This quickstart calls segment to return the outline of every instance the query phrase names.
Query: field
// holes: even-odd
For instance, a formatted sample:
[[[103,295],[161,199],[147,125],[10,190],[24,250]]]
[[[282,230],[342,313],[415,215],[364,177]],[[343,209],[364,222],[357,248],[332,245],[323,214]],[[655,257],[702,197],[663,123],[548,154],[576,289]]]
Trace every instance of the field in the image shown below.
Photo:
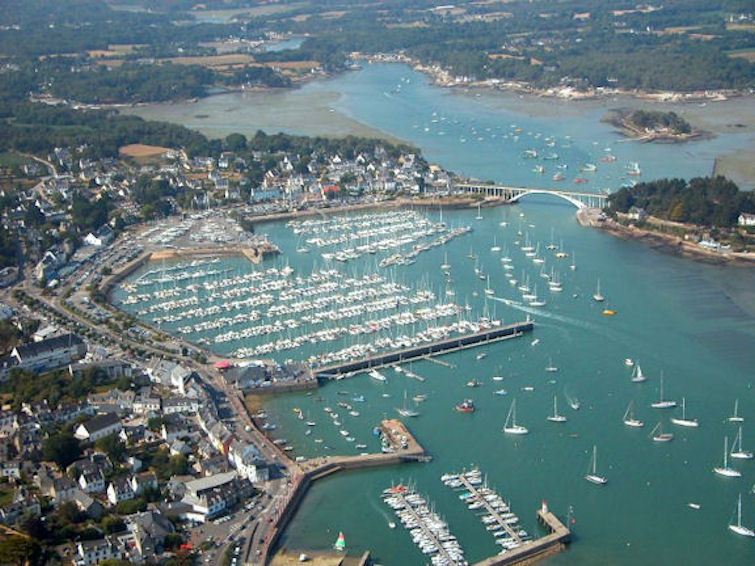
[[[171,151],[171,148],[141,144],[130,144],[119,148],[119,153],[128,157],[141,158],[153,157],[161,155]]]
[[[746,50],[734,51],[728,53],[728,57],[739,58],[743,58],[751,62],[755,62],[755,49]]]

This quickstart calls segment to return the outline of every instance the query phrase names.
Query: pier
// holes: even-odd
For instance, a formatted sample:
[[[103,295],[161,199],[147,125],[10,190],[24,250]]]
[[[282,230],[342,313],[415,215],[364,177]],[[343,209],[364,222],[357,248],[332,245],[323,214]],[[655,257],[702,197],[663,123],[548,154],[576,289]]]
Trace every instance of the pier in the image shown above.
[[[465,474],[459,474],[458,478],[467,490],[472,494],[475,501],[480,501],[489,515],[495,519],[495,524],[504,529],[511,539],[521,546],[522,540],[518,533],[502,518],[500,514],[467,478]]]
[[[456,351],[498,341],[521,336],[526,332],[533,331],[534,323],[528,320],[509,325],[496,327],[460,336],[452,337],[411,347],[379,354],[355,360],[323,366],[314,370],[318,378],[331,379],[338,379],[343,376],[383,366],[407,362],[422,358],[428,359],[431,355]]]
[[[508,566],[524,564],[532,564],[565,550],[565,545],[571,541],[571,532],[548,508],[544,501],[541,509],[537,511],[537,520],[551,532],[547,535],[535,540],[524,543],[520,546],[503,554],[493,556],[477,563],[473,566]]]

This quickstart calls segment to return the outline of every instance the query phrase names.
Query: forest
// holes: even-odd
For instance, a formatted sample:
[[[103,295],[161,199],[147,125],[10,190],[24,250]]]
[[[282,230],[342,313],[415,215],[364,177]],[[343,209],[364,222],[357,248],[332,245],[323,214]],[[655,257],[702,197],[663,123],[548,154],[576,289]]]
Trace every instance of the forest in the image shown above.
[[[673,111],[668,112],[641,110],[635,110],[629,114],[626,118],[631,124],[643,129],[657,129],[664,128],[675,134],[686,134],[691,132],[692,128],[690,124]]]
[[[638,184],[632,188],[623,188],[609,196],[607,211],[611,213],[619,212],[626,213],[633,207],[641,208],[651,215],[662,219],[705,226],[728,227],[736,226],[739,213],[755,213],[755,193],[740,191],[735,183],[721,176],[694,178],[688,181],[681,179],[662,179]]]

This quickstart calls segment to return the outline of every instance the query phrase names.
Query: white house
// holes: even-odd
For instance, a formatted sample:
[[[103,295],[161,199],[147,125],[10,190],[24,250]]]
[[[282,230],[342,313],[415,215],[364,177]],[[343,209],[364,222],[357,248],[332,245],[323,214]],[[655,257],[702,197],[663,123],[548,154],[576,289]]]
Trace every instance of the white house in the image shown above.
[[[112,412],[97,416],[79,425],[76,429],[74,435],[77,439],[81,440],[94,442],[99,439],[113,434],[118,433],[122,430],[122,424],[120,418]]]
[[[129,481],[125,477],[114,481],[109,484],[107,490],[107,499],[113,506],[122,501],[134,499],[135,494]]]
[[[98,469],[94,469],[85,472],[80,475],[78,482],[82,490],[87,493],[100,493],[105,491],[105,479],[102,471]]]
[[[755,226],[755,214],[741,213],[738,218],[738,226]]]
[[[105,560],[120,558],[120,554],[111,540],[106,538],[95,540],[78,542],[76,546],[77,551],[76,558],[76,562],[77,566],[91,566],[99,563]]]

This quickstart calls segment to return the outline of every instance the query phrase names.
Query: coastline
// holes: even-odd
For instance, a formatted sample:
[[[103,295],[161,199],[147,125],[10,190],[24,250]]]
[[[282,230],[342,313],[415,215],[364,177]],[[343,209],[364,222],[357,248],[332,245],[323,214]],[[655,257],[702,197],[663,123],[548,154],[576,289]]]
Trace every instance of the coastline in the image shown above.
[[[677,236],[620,224],[609,217],[605,217],[599,209],[589,208],[579,209],[576,215],[578,222],[583,226],[597,229],[623,239],[641,242],[653,249],[660,252],[714,265],[733,265],[745,267],[755,267],[755,254],[747,254],[735,252],[720,253],[702,248],[695,242],[687,241]]]
[[[713,133],[697,129],[693,130],[688,134],[657,131],[644,131],[630,120],[631,110],[618,108],[609,110],[601,120],[602,121],[611,125],[620,133],[629,139],[645,143],[669,143],[676,144],[715,138]]]

